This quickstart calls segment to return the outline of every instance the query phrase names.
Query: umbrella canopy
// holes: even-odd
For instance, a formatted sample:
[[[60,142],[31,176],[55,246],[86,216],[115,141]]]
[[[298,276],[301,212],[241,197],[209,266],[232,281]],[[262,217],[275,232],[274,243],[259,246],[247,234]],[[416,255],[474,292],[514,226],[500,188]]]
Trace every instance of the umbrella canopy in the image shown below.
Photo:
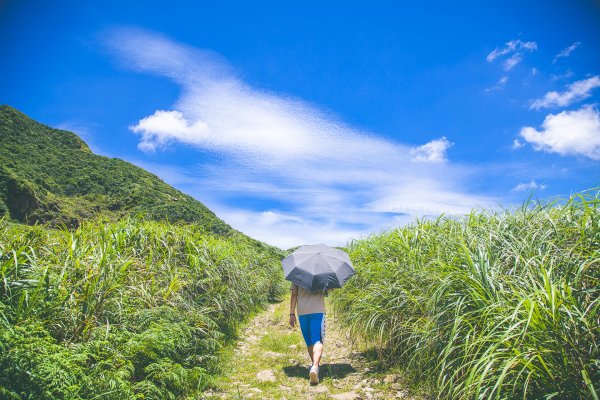
[[[312,245],[302,246],[282,260],[282,264],[285,278],[290,281],[309,291],[317,291],[329,288],[341,288],[346,282],[355,272],[349,257],[346,253],[338,249],[327,246],[323,244],[317,245]]]

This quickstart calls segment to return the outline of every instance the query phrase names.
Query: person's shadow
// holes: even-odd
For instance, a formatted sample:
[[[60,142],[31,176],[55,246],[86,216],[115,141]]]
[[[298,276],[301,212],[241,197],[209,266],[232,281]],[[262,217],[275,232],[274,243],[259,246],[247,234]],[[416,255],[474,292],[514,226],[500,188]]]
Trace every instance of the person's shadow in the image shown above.
[[[328,377],[334,379],[341,379],[352,373],[356,372],[356,369],[347,363],[332,363],[334,364],[325,363],[320,366],[319,370],[320,380]],[[296,377],[307,378],[309,373],[307,366],[296,365],[288,366],[283,367],[284,373],[289,377]]]

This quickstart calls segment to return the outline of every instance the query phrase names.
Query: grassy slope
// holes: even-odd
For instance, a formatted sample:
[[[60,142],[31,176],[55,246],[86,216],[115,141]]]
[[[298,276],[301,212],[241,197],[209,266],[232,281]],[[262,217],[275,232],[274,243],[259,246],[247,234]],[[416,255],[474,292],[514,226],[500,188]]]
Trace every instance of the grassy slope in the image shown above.
[[[445,399],[512,398],[596,399],[600,393],[600,327],[598,310],[600,305],[600,222],[598,191],[584,197],[576,196],[567,202],[544,205],[529,205],[510,213],[491,214],[474,212],[466,219],[456,220],[443,217],[435,221],[421,221],[411,226],[352,243],[348,249],[357,269],[357,276],[333,296],[338,318],[354,335],[373,343],[382,359],[405,370],[430,388],[434,396]]]
[[[251,315],[284,291],[279,252],[268,251],[242,236],[234,240],[213,235],[194,225],[176,226],[167,223],[124,219],[116,223],[86,222],[75,231],[29,227],[0,220],[0,398],[73,399],[107,398],[114,399],[147,398],[174,399],[197,398],[217,371],[220,348],[235,337],[236,328]]]
[[[150,173],[121,160],[94,155],[83,141],[73,133],[43,126],[8,106],[0,106],[0,214],[25,223],[48,222],[48,227],[15,224],[0,218],[0,398],[72,399],[99,398],[196,398],[216,373],[221,347],[234,338],[238,325],[282,292],[281,251],[234,231],[199,202],[169,186]],[[131,220],[130,214],[143,214]]]
[[[151,219],[159,220],[167,218],[171,221],[196,222],[212,232],[223,234],[231,233],[232,229],[201,203],[166,184],[153,174],[122,160],[95,155],[81,139],[71,132],[51,128],[36,122],[9,106],[0,106],[0,215],[8,214],[13,219],[24,223],[49,222],[58,225],[76,226],[84,219],[102,214],[112,219],[128,214],[142,213]]]

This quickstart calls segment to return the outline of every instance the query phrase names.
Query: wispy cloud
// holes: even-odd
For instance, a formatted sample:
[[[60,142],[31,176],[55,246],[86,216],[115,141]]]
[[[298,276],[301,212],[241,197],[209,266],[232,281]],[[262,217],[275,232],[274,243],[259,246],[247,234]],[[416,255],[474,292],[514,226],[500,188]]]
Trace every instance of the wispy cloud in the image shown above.
[[[434,140],[423,145],[414,148],[410,150],[411,157],[411,161],[433,163],[439,163],[447,161],[446,156],[447,151],[453,144],[445,137]]]
[[[376,200],[369,204],[372,211],[381,212],[415,215],[436,215],[442,213],[453,215],[467,214],[474,208],[480,207],[485,208],[492,206],[489,198],[483,197],[471,197],[469,203],[464,204],[465,196],[455,192],[432,190],[430,198],[418,198],[412,194],[404,191],[399,191],[391,195]]]
[[[571,78],[574,74],[575,73],[571,70],[567,70],[567,71],[561,74],[553,74],[551,75],[551,79],[554,83],[556,81],[565,80]]]
[[[494,86],[485,89],[486,93],[487,92],[498,90],[499,90],[505,87],[509,79],[508,76],[505,75],[501,77]]]
[[[524,147],[526,145],[520,141],[521,140],[515,139],[514,140],[512,145],[512,149],[519,149]]]
[[[446,153],[451,144],[445,137],[414,147],[380,138],[371,132],[360,130],[300,99],[255,88],[244,82],[221,57],[208,51],[191,48],[150,32],[132,29],[118,29],[107,35],[108,44],[116,56],[128,67],[170,78],[181,86],[182,94],[170,110],[159,109],[136,122],[129,128],[140,136],[139,149],[145,152],[158,152],[176,142],[220,154],[216,161],[187,169],[195,183],[186,191],[205,202],[234,227],[259,239],[284,247],[320,241],[332,244],[342,244],[349,239],[408,221],[415,216],[467,213],[472,207],[494,207],[497,203],[495,198],[473,193],[464,183],[474,172],[470,167],[454,164],[447,160]]]
[[[76,133],[80,137],[85,141],[89,141],[93,139],[92,129],[87,124],[83,124],[79,122],[71,121],[65,121],[53,126],[57,129],[65,130]]]
[[[543,184],[539,184],[534,180],[529,181],[531,182],[520,183],[515,186],[512,190],[514,192],[520,192],[536,190],[537,189],[542,190],[546,189],[547,186]]]
[[[521,129],[520,134],[526,141],[532,144],[535,150],[557,153],[563,155],[573,155],[584,156],[594,160],[600,160],[600,113],[593,107],[588,105],[574,111],[564,111],[558,114],[551,114],[547,116],[542,124],[542,129],[538,130],[532,127],[525,127]]]
[[[107,156],[111,156],[111,154],[103,149],[97,145],[96,141],[95,132],[98,128],[95,124],[85,123],[78,121],[64,121],[54,126],[55,128],[69,131],[77,134],[80,138],[84,140],[89,147],[94,153]]]
[[[229,210],[217,208],[217,214],[226,216],[227,222],[233,226],[244,227],[244,233],[255,238],[259,238],[265,242],[275,244],[280,248],[287,249],[306,243],[312,244],[317,243],[346,243],[349,238],[361,238],[366,234],[360,229],[347,229],[330,222],[323,224],[310,219],[301,218],[295,215],[272,211],[253,211],[234,209]]]
[[[569,57],[572,52],[582,43],[580,42],[576,42],[571,45],[565,48],[558,53],[556,55],[553,60],[554,64],[558,59],[563,58]]]
[[[514,54],[503,62],[503,67],[505,71],[509,71],[514,68],[517,64],[521,62],[522,58],[521,54]]]
[[[522,54],[525,52],[531,52],[537,50],[537,43],[532,41],[524,42],[518,39],[516,40],[512,40],[506,43],[504,47],[495,49],[487,55],[486,60],[491,63],[499,59],[505,58],[502,65],[505,71],[511,71],[516,65],[522,61]]]
[[[592,90],[600,86],[600,76],[597,75],[586,79],[580,80],[568,85],[565,91],[561,93],[554,91],[548,92],[542,98],[534,100],[531,104],[531,109],[550,108],[548,107],[558,106],[562,107],[567,106],[578,101],[584,100],[590,96]]]

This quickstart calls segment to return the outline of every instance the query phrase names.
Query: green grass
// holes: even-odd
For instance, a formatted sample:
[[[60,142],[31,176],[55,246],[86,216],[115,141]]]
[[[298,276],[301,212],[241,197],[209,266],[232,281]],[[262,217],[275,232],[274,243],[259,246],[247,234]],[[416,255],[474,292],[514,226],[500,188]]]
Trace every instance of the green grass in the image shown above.
[[[441,217],[436,220],[422,220],[410,226],[351,243],[347,249],[357,269],[357,274],[343,289],[333,293],[332,298],[338,320],[357,337],[372,344],[381,359],[391,365],[400,366],[411,376],[426,386],[435,397],[446,399],[597,399],[600,394],[599,314],[600,248],[600,223],[598,191],[574,196],[567,201],[556,201],[546,204],[529,203],[514,211],[497,213],[475,212],[463,219]]]
[[[29,227],[0,220],[0,398],[63,399],[196,398],[219,372],[217,367],[222,347],[234,339],[239,326],[251,315],[285,292],[278,253],[241,236],[235,241],[211,234],[194,225],[182,225],[126,219],[116,223],[88,222],[75,231]]]
[[[270,336],[263,336],[260,341],[260,347],[267,351],[278,353],[286,353],[288,350],[290,345],[295,345],[298,341],[297,335],[280,335],[276,336],[271,334]]]

